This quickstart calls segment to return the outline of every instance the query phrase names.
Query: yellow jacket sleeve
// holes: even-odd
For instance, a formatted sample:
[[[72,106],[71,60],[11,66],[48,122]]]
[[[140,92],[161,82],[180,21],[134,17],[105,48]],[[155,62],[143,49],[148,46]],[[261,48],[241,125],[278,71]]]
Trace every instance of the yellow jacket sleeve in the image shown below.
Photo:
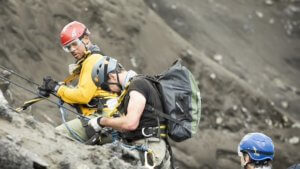
[[[87,104],[94,97],[97,90],[97,88],[92,79],[91,75],[93,67],[96,62],[102,58],[102,56],[98,54],[92,54],[82,63],[82,67],[79,78],[78,85],[74,88],[73,88],[63,85],[58,89],[58,93],[57,93],[62,99],[64,101],[68,103],[75,104]]]

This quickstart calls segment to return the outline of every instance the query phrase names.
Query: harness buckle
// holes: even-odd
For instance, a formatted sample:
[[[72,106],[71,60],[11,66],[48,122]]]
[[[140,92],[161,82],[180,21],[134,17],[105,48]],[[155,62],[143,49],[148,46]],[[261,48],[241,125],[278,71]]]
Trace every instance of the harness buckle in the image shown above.
[[[154,130],[154,129],[158,129],[158,127],[143,127],[142,130],[142,135],[145,137],[150,137],[154,135],[155,134],[156,134]],[[150,130],[149,134],[146,133],[145,130]]]

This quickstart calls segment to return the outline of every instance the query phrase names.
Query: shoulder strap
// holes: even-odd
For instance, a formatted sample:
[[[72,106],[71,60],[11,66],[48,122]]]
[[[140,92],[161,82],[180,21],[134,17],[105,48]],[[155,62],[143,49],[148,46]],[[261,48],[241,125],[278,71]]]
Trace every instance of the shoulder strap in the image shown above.
[[[125,96],[128,92],[128,88],[130,83],[128,83],[125,88],[122,92],[118,99],[118,102],[113,111],[112,111],[107,115],[110,117],[111,117],[116,114],[117,114],[119,106],[120,106],[125,97]]]
[[[85,57],[84,57],[81,59],[77,61],[76,60],[76,64],[79,66],[73,71],[74,72],[63,80],[63,81],[65,84],[69,84],[70,83],[79,77],[82,66],[82,64],[86,58],[93,54],[100,54],[102,55],[100,51],[86,51],[85,53]]]
[[[79,74],[77,74],[73,73],[75,74],[70,75],[63,80],[64,83],[67,84],[71,83],[72,81],[79,77]]]
[[[139,74],[131,78],[127,84],[126,85],[124,89],[118,99],[118,102],[113,111],[112,111],[108,114],[110,118],[111,117],[116,114],[117,114],[118,110],[119,107],[124,99],[126,94],[128,93],[128,89],[130,84],[132,80],[137,79],[135,78],[145,77],[145,75]]]

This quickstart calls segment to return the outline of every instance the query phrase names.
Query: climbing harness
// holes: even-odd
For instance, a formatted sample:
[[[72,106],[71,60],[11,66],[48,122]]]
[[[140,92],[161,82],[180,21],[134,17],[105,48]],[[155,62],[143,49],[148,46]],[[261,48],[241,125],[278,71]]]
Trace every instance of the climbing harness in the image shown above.
[[[121,140],[120,132],[113,130],[109,133],[112,135],[112,140],[113,140],[112,144],[118,145],[122,147],[126,148],[130,150],[136,150],[143,153],[143,158],[145,159],[145,163],[144,166],[149,169],[154,169],[155,165],[156,165],[154,161],[155,157],[154,151],[149,148],[148,147],[148,141],[146,138],[146,143],[141,145],[131,145],[123,143],[119,140]],[[151,163],[150,161],[149,163],[148,159],[152,159]]]

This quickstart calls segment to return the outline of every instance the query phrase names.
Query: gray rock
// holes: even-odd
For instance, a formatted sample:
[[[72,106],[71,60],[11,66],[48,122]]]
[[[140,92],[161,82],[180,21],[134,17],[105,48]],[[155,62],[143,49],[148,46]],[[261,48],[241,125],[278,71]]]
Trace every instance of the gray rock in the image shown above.
[[[37,169],[35,168],[41,169],[45,168],[46,169],[49,165],[40,157],[36,154],[29,151],[25,153],[27,154],[26,155],[28,159],[30,159],[33,163],[34,168]]]
[[[293,137],[289,139],[289,143],[294,145],[299,143],[299,137],[293,136],[295,137]]]
[[[231,108],[235,111],[237,111],[238,107],[239,106],[235,105]]]
[[[17,146],[10,142],[6,140],[0,140],[0,160],[1,168],[10,169],[33,169],[33,162],[23,154],[21,153],[19,148],[17,148]]]
[[[102,156],[98,155],[95,151],[95,154],[94,152],[89,155],[89,159],[94,163],[92,164],[99,165],[100,165],[104,163],[102,159],[100,157]]]
[[[287,109],[289,105],[287,101],[283,101],[282,100],[281,105],[284,109]]]
[[[214,80],[216,79],[216,74],[215,73],[211,73],[210,76],[211,79]]]
[[[271,0],[265,0],[265,4],[268,5],[273,5],[275,3]]]
[[[275,19],[274,18],[270,18],[272,19],[269,19],[269,24],[274,24],[275,23]]]
[[[260,109],[256,112],[259,114],[265,114],[266,112],[266,110],[264,109]]]
[[[216,122],[216,124],[221,124],[223,121],[224,120],[220,117],[217,117]]]
[[[2,80],[1,78],[0,85],[0,90],[4,93],[6,93],[7,89],[8,90],[10,83],[8,81],[4,81],[4,79]],[[5,70],[0,73],[0,74],[6,78],[9,79],[9,78],[11,74],[11,73]]]
[[[265,119],[265,123],[270,126],[274,125],[273,124],[272,120],[270,119]]]
[[[288,123],[289,121],[288,117],[287,116],[283,116],[282,118],[284,122],[284,123]]]
[[[264,16],[264,14],[263,13],[259,11],[255,11],[256,16],[259,18],[263,18]]]
[[[60,169],[71,169],[71,164],[68,159],[65,159],[59,163]]]
[[[213,58],[216,62],[221,63],[223,58],[224,57],[220,54],[215,54],[213,57]]]
[[[37,127],[37,122],[34,118],[33,116],[29,116],[25,118],[26,126],[33,128],[31,129],[36,129]]]
[[[171,9],[176,10],[177,8],[178,7],[174,4],[172,4],[171,7]]]
[[[118,158],[114,156],[113,159],[112,157],[109,163],[111,169],[119,169],[120,167],[121,166],[123,167],[121,168],[128,169],[132,169],[134,168],[127,163],[118,159]]]
[[[84,164],[80,164],[75,168],[78,169],[91,169],[88,165]]]
[[[292,126],[292,128],[299,128],[300,130],[300,123],[294,123]]]
[[[241,109],[243,113],[248,113],[248,109],[244,107],[241,108]]]
[[[7,110],[5,106],[0,104],[0,118],[7,120],[7,121],[12,122],[13,117],[12,116],[9,110]]]

